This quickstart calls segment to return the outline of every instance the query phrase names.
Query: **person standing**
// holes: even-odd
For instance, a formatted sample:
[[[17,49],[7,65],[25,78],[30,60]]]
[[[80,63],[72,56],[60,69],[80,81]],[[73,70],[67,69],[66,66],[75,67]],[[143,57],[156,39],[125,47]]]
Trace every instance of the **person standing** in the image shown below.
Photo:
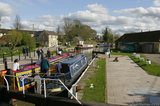
[[[24,46],[22,50],[23,56],[25,56],[25,50]]]
[[[12,65],[11,70],[12,70],[11,74],[13,71],[16,71],[20,69],[19,66],[19,65],[18,61],[19,63],[18,59],[15,59],[13,64]]]
[[[57,64],[58,73],[60,74],[61,73],[62,65],[60,62]]]
[[[41,70],[40,73],[45,74],[42,76],[46,76],[46,74],[49,70],[50,64],[48,60],[44,57],[43,58],[41,61],[40,66]],[[47,56],[46,55],[46,57],[47,57]]]
[[[29,52],[29,47],[27,47],[26,49],[27,57]]]
[[[38,58],[38,62],[41,58],[40,48],[38,48],[36,52],[37,52]]]
[[[45,58],[44,57],[43,47],[42,49],[41,47],[40,51],[41,59]]]
[[[47,53],[47,57],[50,58],[51,57],[51,53],[49,48],[48,47]]]
[[[110,48],[109,49],[108,47],[107,52],[109,59],[111,55],[110,52]]]

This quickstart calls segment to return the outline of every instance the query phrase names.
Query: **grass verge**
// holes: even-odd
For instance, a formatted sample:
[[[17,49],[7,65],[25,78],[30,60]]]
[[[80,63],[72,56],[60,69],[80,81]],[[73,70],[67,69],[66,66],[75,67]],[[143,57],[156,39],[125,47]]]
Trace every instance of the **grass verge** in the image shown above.
[[[97,61],[96,66],[98,66],[100,67],[95,70],[95,74],[88,80],[86,81],[86,85],[84,89],[83,90],[83,94],[84,94],[82,98],[82,100],[87,101],[101,102],[105,103],[105,90],[106,82],[105,77],[106,79],[105,75],[106,65],[105,66],[106,62],[105,59],[101,59]],[[94,88],[90,88],[90,84],[93,84]]]
[[[146,60],[145,61],[141,61],[138,59],[134,58],[134,55],[133,57],[131,53],[122,53],[112,52],[111,55],[127,55],[128,56],[137,64],[149,74],[149,75],[160,76],[160,64],[154,63],[156,62],[151,62],[151,64],[150,65],[146,65],[147,56],[146,58],[145,56],[141,54],[140,57],[142,57]]]
[[[141,55],[141,58],[142,56],[145,60],[145,61],[141,61],[138,59],[137,59],[130,55],[129,57],[137,64],[149,74],[152,75],[156,76],[160,76],[160,64],[154,63],[156,62],[151,62],[151,64],[150,65],[146,65],[146,61],[147,58],[145,56]]]

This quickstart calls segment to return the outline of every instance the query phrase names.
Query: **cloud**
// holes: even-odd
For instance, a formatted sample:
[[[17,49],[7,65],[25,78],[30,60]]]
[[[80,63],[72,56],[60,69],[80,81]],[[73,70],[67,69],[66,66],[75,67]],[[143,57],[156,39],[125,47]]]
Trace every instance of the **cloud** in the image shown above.
[[[25,30],[26,29],[33,30],[33,23],[34,25],[34,29],[37,30],[53,30],[55,31],[58,26],[63,26],[63,18],[66,17],[73,19],[73,20],[76,19],[80,20],[81,22],[90,26],[94,29],[99,33],[102,33],[103,29],[105,29],[105,27],[108,27],[115,31],[122,33],[122,34],[126,32],[134,32],[143,30],[144,31],[152,30],[156,30],[160,29],[160,7],[153,7],[143,8],[145,7],[130,8],[118,10],[114,10],[113,12],[99,4],[95,3],[97,4],[91,4],[87,5],[85,10],[69,13],[66,15],[54,16],[49,14],[47,15],[43,15],[35,18],[31,20],[21,20]],[[5,10],[1,9],[1,5],[3,4],[0,4],[0,16],[2,12],[4,17],[3,20],[10,21],[9,15],[13,14],[14,10],[7,4],[5,4],[5,6],[7,6],[9,7]],[[156,0],[155,0],[153,3],[153,4],[158,1]],[[114,15],[110,14],[110,12],[114,13]],[[10,9],[10,12],[6,12],[9,11]],[[3,14],[6,13],[5,15]],[[43,0],[45,1],[47,0]],[[3,5],[4,6],[4,2]]]
[[[22,24],[25,29],[33,30],[33,24],[34,26],[34,30],[52,30],[52,31],[56,29],[59,24],[60,26],[60,22],[57,18],[57,17],[50,15],[42,15],[44,16],[40,16],[30,21],[22,21]]]
[[[156,7],[142,8],[144,7],[140,7],[136,8],[132,8],[128,9],[117,10],[113,12],[120,14],[125,14],[134,16],[139,17],[147,17],[145,16],[150,17],[155,17],[160,18],[160,8]]]
[[[5,3],[0,2],[0,16],[8,16],[14,13],[15,11],[10,7],[11,6]]]
[[[80,20],[81,22],[90,26],[97,31],[97,33],[101,34],[104,28],[105,30],[105,27],[109,27],[110,28],[114,31],[118,32],[122,34],[128,32],[134,32],[143,30],[144,31],[152,30],[156,30],[160,29],[160,25],[159,27],[160,21],[160,8],[158,7],[151,7],[145,8],[143,7],[131,8],[119,10],[115,10],[114,13],[119,16],[114,16],[110,14],[108,9],[99,4],[90,4],[86,6],[86,10],[74,12],[75,13],[68,13],[68,15],[62,15],[58,17],[56,17],[52,15],[46,15],[40,16],[36,18],[31,22],[27,21],[22,23],[26,26],[25,27],[32,30],[33,29],[32,25],[33,23],[35,24],[34,26],[36,30],[45,30],[43,29],[50,30],[55,30],[58,26],[62,26],[63,24],[63,18],[66,17],[73,19],[73,20],[76,19]]]
[[[101,5],[99,4],[91,4],[87,6],[87,9],[92,12],[94,13],[101,14],[108,14],[108,10]]]
[[[134,22],[135,20],[134,18],[130,17],[122,16],[118,16],[116,17],[109,14],[109,10],[108,9],[103,7],[102,5],[96,4],[90,4],[89,6],[88,4],[86,10],[82,11],[78,11],[74,13],[69,13],[66,17],[73,19],[77,19],[81,21],[83,23],[88,25],[92,27],[98,31],[98,33],[101,33],[104,28],[107,27],[111,27],[117,25],[115,26],[120,26],[127,25]],[[102,29],[100,29],[101,27]]]
[[[154,6],[160,6],[160,0],[154,0],[153,5]]]
[[[31,23],[24,23],[26,27],[30,25],[31,26],[27,28],[34,29],[31,27],[34,22],[35,26],[35,29],[40,30],[46,29],[47,30],[55,30],[58,26],[62,26],[63,24],[63,18],[66,17],[73,19],[73,20],[76,19],[80,20],[81,22],[90,26],[95,29],[98,33],[101,33],[104,28],[105,30],[105,27],[108,27],[115,31],[119,31],[121,33],[139,31],[144,30],[152,30],[160,28],[158,25],[160,24],[159,20],[160,22],[159,8],[155,7],[144,8],[142,7],[126,9],[119,10],[113,11],[117,14],[127,14],[127,16],[122,15],[116,16],[110,15],[108,9],[99,4],[91,4],[86,6],[86,10],[74,12],[75,13],[70,13],[67,15],[62,15],[58,17],[56,17],[52,15],[46,15],[40,16],[31,21],[33,22]]]

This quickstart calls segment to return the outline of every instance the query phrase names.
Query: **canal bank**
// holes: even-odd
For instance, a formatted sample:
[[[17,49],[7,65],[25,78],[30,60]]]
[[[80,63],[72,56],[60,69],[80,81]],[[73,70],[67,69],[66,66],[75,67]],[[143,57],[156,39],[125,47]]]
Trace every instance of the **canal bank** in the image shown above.
[[[159,96],[160,90],[160,77],[149,75],[141,68],[135,63],[127,56],[118,56],[112,55],[111,58],[104,56],[102,57],[106,57],[106,65],[107,69],[106,70],[106,79],[107,83],[106,94],[106,100],[108,104],[125,105],[147,105],[160,104],[160,94]],[[114,57],[118,57],[119,62],[114,62],[112,61],[116,58]]]

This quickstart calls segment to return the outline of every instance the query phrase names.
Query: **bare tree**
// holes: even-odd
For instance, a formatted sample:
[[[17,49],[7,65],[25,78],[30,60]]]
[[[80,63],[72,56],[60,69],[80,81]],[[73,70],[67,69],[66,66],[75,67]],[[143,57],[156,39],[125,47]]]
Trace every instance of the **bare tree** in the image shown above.
[[[72,27],[72,23],[73,23],[71,19],[69,18],[64,18],[64,28],[63,26],[65,35],[67,35],[71,29]]]
[[[58,26],[57,29],[57,35],[60,35],[61,31],[60,30],[60,26]]]
[[[17,30],[23,29],[22,28],[21,19],[19,15],[16,15],[15,20],[14,24],[13,22],[13,27]]]

